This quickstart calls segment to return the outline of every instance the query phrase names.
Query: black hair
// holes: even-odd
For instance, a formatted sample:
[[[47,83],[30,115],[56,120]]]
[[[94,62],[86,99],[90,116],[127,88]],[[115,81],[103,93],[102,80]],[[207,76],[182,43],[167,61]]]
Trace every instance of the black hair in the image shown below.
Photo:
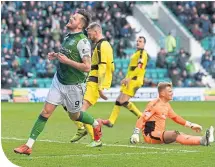
[[[77,12],[77,13],[82,15],[84,17],[82,19],[84,23],[83,29],[86,29],[91,21],[91,14],[87,11],[84,9],[79,9]]]
[[[143,36],[139,36],[140,39],[141,37],[144,41],[145,44],[146,42],[146,38]]]

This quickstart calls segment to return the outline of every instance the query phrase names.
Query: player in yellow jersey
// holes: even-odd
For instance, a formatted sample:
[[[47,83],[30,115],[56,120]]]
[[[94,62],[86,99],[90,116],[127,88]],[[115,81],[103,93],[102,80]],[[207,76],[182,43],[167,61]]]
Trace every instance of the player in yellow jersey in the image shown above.
[[[146,52],[144,49],[144,45],[145,47],[146,40],[143,36],[139,36],[137,40],[137,51],[132,55],[128,69],[126,77],[121,81],[121,85],[120,94],[117,99],[111,114],[108,120],[103,120],[103,124],[109,127],[113,126],[118,116],[120,111],[120,107],[122,106],[126,108],[134,114],[139,118],[142,114],[139,110],[133,103],[129,101],[130,98],[134,96],[137,90],[143,85],[144,81],[145,70],[147,63],[148,57]]]
[[[84,94],[84,99],[82,109],[82,111],[86,111],[89,107],[95,104],[99,98],[100,97],[104,99],[105,100],[107,100],[107,97],[103,94],[103,90],[106,89],[110,88],[112,80],[112,76],[114,71],[113,54],[113,50],[112,47],[108,41],[104,38],[102,34],[102,29],[101,27],[98,23],[94,22],[89,25],[87,29],[88,37],[92,42],[96,43],[95,48],[93,52],[91,63],[91,70],[88,77],[85,95]],[[87,146],[94,147],[101,146],[102,144],[101,140],[97,141],[100,136],[94,136],[92,125],[84,124],[80,122],[75,122],[78,128],[78,130],[76,134],[71,140],[71,142],[75,142],[79,140],[88,133],[89,133],[92,139],[92,142]]]

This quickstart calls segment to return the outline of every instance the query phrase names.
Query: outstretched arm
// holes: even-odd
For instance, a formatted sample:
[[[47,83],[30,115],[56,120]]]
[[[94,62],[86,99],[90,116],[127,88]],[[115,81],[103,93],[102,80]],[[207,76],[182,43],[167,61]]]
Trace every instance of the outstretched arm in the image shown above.
[[[169,117],[175,122],[183,126],[188,127],[194,130],[194,131],[199,132],[202,130],[202,126],[198,125],[199,124],[192,123],[188,121],[187,121],[183,118],[175,113],[171,108],[168,114]]]

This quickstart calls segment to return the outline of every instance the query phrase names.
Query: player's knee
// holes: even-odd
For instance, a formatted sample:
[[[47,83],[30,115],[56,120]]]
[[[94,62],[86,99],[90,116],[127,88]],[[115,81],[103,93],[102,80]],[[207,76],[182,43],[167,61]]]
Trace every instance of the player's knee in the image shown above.
[[[44,109],[43,109],[41,113],[42,116],[46,118],[48,118],[52,115],[52,111],[51,111]]]
[[[71,120],[75,121],[79,120],[80,114],[79,112],[75,113],[70,113],[69,116]]]
[[[64,110],[67,111],[68,111],[66,106],[63,106]]]
[[[180,133],[179,132],[179,131],[175,130],[172,135],[175,140]]]
[[[117,100],[115,104],[117,105],[126,107],[127,106],[129,102],[127,101],[125,101],[121,99]]]
[[[120,100],[119,102],[118,99],[115,103],[115,105],[121,106]]]
[[[123,105],[121,106],[127,107],[129,103],[128,101],[120,103]]]

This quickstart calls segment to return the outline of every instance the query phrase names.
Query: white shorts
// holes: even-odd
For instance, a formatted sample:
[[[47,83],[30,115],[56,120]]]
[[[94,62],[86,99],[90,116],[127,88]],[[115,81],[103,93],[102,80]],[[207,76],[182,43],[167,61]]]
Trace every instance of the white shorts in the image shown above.
[[[62,105],[66,108],[69,113],[74,113],[79,112],[82,106],[83,102],[83,98],[85,90],[85,84],[66,85],[61,84],[58,80],[56,73],[53,79],[51,86],[49,90],[49,92],[46,98],[46,102],[56,105]]]

